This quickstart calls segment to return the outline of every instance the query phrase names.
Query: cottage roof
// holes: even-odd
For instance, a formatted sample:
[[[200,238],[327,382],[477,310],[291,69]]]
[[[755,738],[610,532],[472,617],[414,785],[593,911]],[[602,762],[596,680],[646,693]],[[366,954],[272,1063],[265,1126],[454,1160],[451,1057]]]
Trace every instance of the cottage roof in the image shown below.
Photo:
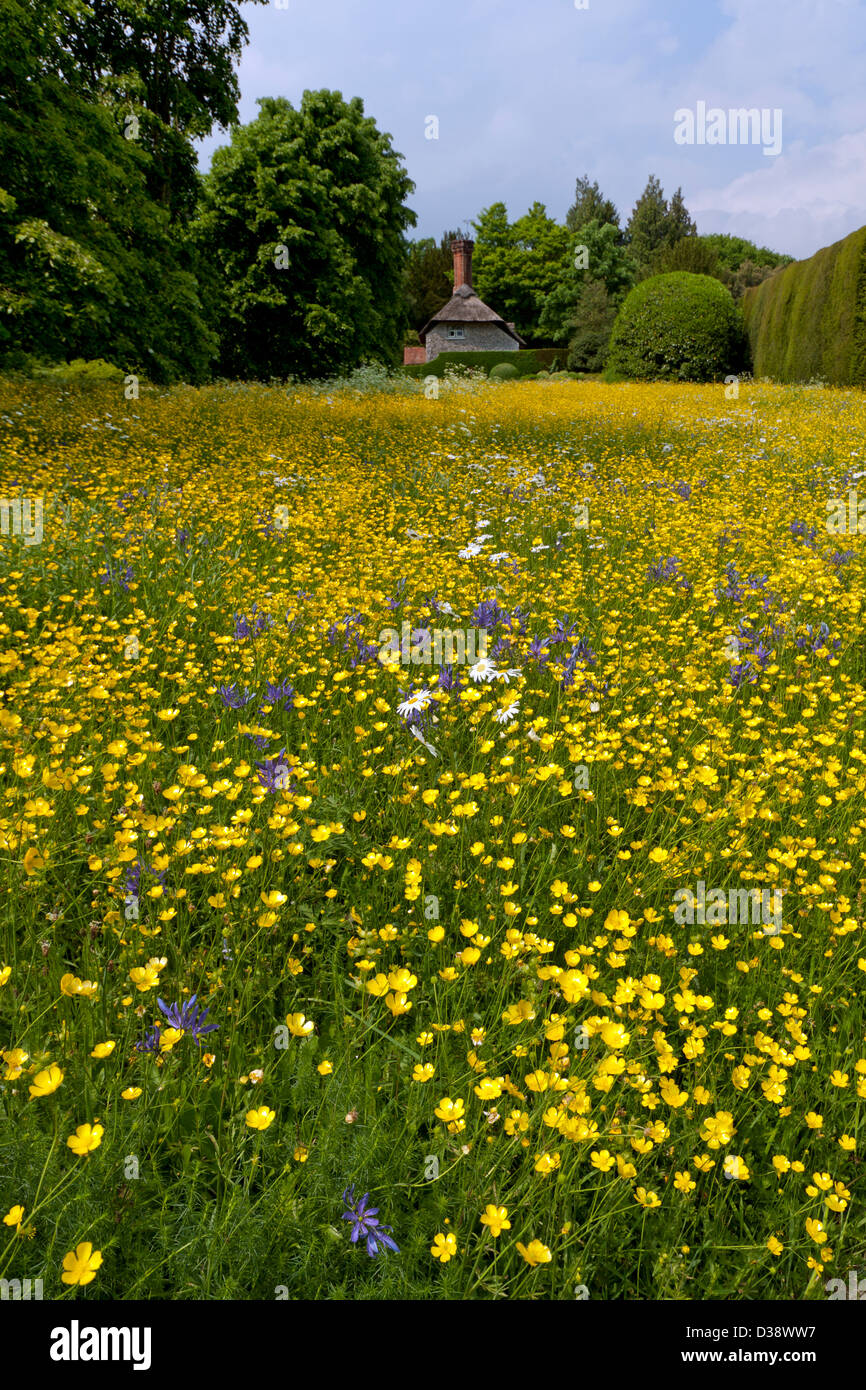
[[[461,284],[451,298],[419,331],[419,339],[423,344],[427,333],[434,324],[492,323],[513,338],[520,346],[525,346],[525,340],[499,315],[482,301],[469,285]]]

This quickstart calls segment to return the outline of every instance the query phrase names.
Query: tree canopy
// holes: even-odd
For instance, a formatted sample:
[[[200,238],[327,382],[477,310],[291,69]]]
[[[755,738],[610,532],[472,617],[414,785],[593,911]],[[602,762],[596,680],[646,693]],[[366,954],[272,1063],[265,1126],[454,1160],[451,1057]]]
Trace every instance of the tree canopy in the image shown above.
[[[258,119],[233,129],[231,143],[215,152],[210,172],[203,181],[201,214],[195,228],[196,241],[213,255],[216,290],[215,310],[221,343],[221,369],[231,374],[257,378],[320,375],[347,369],[370,357],[396,361],[406,322],[404,305],[405,229],[416,219],[404,201],[414,187],[390,141],[365,114],[359,97],[344,101],[339,91],[306,91],[297,110],[284,98],[261,99]]]
[[[570,239],[568,230],[548,215],[544,204],[535,201],[524,216],[509,224],[505,203],[498,202],[483,210],[474,224],[476,234],[473,264],[473,282],[477,293],[507,321],[514,322],[518,332],[528,339],[538,339],[540,321],[546,299],[556,286],[561,277]]]

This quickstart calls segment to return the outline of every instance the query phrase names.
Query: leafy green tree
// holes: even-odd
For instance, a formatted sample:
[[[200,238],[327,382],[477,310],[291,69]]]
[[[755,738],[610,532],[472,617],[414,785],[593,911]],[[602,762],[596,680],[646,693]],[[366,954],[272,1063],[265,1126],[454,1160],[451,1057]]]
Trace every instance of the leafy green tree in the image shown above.
[[[667,243],[667,205],[661,183],[654,175],[650,175],[646,187],[635,204],[626,227],[629,250],[639,270],[651,266],[653,257]]]
[[[135,115],[140,124],[137,136],[151,155],[149,185],[152,195],[175,216],[189,217],[194,209],[196,194],[195,159],[190,140],[209,134],[214,125],[226,129],[238,120],[239,88],[235,68],[249,35],[247,26],[234,0],[88,0],[86,7],[77,0],[56,0],[65,38],[55,58],[59,74],[94,100],[111,102],[120,111]]]
[[[653,259],[653,273],[660,274],[681,270],[697,274],[711,275],[724,283],[726,273],[720,263],[713,248],[708,246],[704,238],[688,235],[662,247]]]
[[[536,201],[524,215],[509,225],[505,205],[497,202],[484,210],[473,224],[476,233],[473,263],[473,283],[479,296],[506,320],[514,322],[518,332],[529,341],[538,341],[541,317],[546,299],[562,276],[571,237],[566,228],[547,215],[545,205]]]
[[[152,201],[146,188],[150,155],[135,142],[124,139],[110,106],[92,101],[58,75],[56,57],[62,17],[50,0],[2,0],[0,36],[0,300],[6,312],[0,318],[0,352],[7,363],[24,362],[28,356],[47,359],[105,357],[132,372],[165,381],[183,375],[197,381],[205,376],[216,344],[204,320],[188,248],[173,235],[167,212]]]
[[[210,172],[204,179],[201,212],[193,232],[198,245],[213,257],[214,303],[222,344],[221,369],[230,375],[258,378],[325,375],[349,369],[368,359],[397,361],[406,323],[403,295],[406,256],[405,229],[416,220],[404,201],[414,187],[387,135],[379,131],[358,97],[346,102],[338,91],[305,91],[298,110],[283,98],[259,100],[260,114],[251,124],[233,128],[231,144],[215,151]]]
[[[671,246],[683,237],[696,235],[696,227],[685,207],[681,189],[677,190],[669,204],[665,197],[661,182],[651,174],[646,185],[631,214],[626,230],[630,252],[636,264],[639,279],[653,273],[655,257],[665,248]]]
[[[605,364],[611,333],[616,318],[617,310],[603,281],[593,280],[583,285],[571,322],[572,334],[569,340],[567,362],[568,369],[575,371],[599,372]]]
[[[735,301],[740,301],[746,289],[756,286],[777,273],[784,266],[780,265],[758,264],[747,258],[732,272],[723,268],[719,276],[730,290]],[[785,263],[789,263],[787,257]]]
[[[413,329],[418,330],[446,303],[453,293],[453,255],[450,243],[459,236],[457,231],[445,231],[437,245],[433,238],[422,238],[409,243],[407,263],[405,273],[405,293],[407,318]]]
[[[618,231],[615,224],[592,219],[570,237],[570,256],[564,261],[560,279],[546,298],[539,323],[540,332],[555,343],[565,342],[571,337],[577,322],[576,314],[586,286],[592,283],[601,283],[605,289],[605,297],[614,312],[635,281],[634,263],[627,251],[619,242]],[[597,294],[592,301],[594,311],[598,301]]]
[[[686,236],[671,245],[663,247],[653,260],[652,274],[664,274],[676,271],[684,271],[712,276],[728,288],[734,300],[739,301],[746,289],[758,285],[781,269],[781,265],[759,264],[746,258],[733,270],[720,262],[709,238],[693,236]]]
[[[577,178],[574,201],[566,214],[565,225],[569,231],[575,232],[591,221],[596,221],[602,224],[611,223],[619,230],[619,214],[614,204],[602,195],[597,180],[590,183],[589,175]]]
[[[696,223],[692,219],[685,205],[682,189],[678,188],[671,198],[668,206],[667,221],[667,244],[672,247],[682,239],[696,237],[697,233]]]
[[[765,248],[760,248],[754,243],[744,238],[727,234],[714,233],[705,235],[700,239],[714,251],[721,266],[735,272],[744,262],[748,261],[757,266],[768,266],[773,268],[791,263],[794,258],[783,253],[777,253]]]

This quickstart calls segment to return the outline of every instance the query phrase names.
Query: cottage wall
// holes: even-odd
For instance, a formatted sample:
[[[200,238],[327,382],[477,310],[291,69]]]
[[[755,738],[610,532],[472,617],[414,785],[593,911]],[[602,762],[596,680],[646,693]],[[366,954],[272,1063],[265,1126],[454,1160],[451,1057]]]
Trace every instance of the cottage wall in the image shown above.
[[[427,362],[444,352],[467,351],[518,351],[519,343],[495,323],[478,323],[466,322],[461,325],[464,329],[464,339],[451,339],[447,337],[447,324],[437,323],[431,326],[426,335],[425,345]]]

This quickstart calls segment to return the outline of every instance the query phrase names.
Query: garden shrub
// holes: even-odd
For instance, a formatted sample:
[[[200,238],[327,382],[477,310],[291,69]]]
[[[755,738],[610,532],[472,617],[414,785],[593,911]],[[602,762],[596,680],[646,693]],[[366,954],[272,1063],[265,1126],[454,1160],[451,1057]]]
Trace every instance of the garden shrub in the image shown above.
[[[693,381],[718,380],[744,365],[744,336],[739,313],[728,290],[712,277],[682,271],[650,277],[633,288],[623,303],[612,330],[607,365],[614,371],[632,379]]]
[[[866,385],[866,226],[803,261],[793,263],[761,285],[746,291],[743,297],[743,314],[755,376],[771,377],[781,382],[805,382],[819,378],[834,386]]]

